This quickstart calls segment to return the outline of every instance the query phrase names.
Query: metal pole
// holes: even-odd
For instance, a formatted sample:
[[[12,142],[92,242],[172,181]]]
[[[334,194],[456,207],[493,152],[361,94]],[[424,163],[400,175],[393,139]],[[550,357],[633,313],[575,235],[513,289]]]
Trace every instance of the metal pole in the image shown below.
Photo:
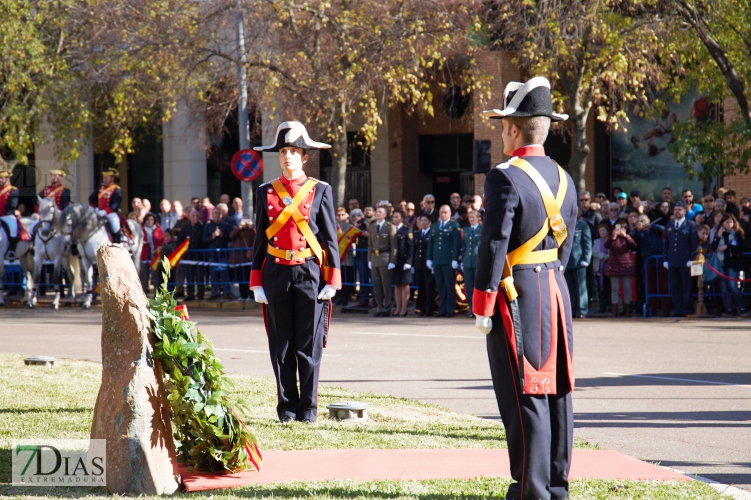
[[[239,138],[239,145],[241,150],[250,149],[248,114],[247,73],[247,59],[244,40],[244,30],[242,6],[242,0],[236,0],[236,40],[237,50],[239,54],[239,90],[240,94],[238,106]],[[242,181],[242,196],[244,208],[244,215],[249,218],[253,219],[253,188],[251,182]]]

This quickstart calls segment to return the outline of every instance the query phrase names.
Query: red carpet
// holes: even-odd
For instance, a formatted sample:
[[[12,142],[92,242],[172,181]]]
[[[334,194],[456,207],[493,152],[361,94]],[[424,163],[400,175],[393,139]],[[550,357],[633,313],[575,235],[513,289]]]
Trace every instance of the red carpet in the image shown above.
[[[407,479],[419,480],[449,478],[470,479],[480,476],[487,477],[510,477],[507,451],[502,449],[481,449],[371,450],[354,449],[348,450],[268,451],[263,451],[263,464],[261,472],[246,472],[222,476],[207,474],[180,472],[187,491],[196,491],[244,486],[251,484],[318,481],[333,479],[374,480],[386,480]],[[574,450],[571,474],[571,479],[589,479],[679,480],[690,481],[688,477],[648,463],[615,451],[601,450]]]

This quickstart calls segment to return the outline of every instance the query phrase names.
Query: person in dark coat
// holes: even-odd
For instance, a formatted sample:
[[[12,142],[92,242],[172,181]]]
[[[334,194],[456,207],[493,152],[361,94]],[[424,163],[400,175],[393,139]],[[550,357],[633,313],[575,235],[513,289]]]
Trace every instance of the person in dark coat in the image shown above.
[[[677,202],[674,208],[674,222],[670,222],[666,228],[663,250],[665,258],[664,266],[668,271],[669,285],[671,292],[674,311],[673,316],[678,317],[693,313],[692,284],[690,272],[690,266],[695,257],[696,252],[699,245],[696,226],[693,221],[687,219],[685,206],[683,202]]]
[[[611,317],[617,317],[620,298],[620,290],[623,289],[624,313],[626,317],[631,317],[632,285],[632,278],[635,274],[636,268],[632,252],[637,247],[636,243],[629,234],[627,227],[628,223],[626,219],[619,219],[613,227],[610,235],[605,241],[605,247],[610,251],[605,270],[605,275],[610,278],[611,290]]]
[[[436,293],[434,279],[432,271],[427,265],[429,244],[431,231],[430,230],[431,222],[429,216],[423,214],[418,217],[418,228],[413,231],[414,247],[413,260],[412,264],[415,270],[415,280],[417,288],[417,295],[416,308],[420,316],[429,317],[433,316],[433,311],[435,304],[435,297]]]
[[[449,205],[443,205],[439,211],[439,220],[431,225],[431,236],[428,249],[428,267],[432,269],[438,290],[439,296],[439,317],[453,317],[456,309],[456,272],[460,255],[461,233],[458,223],[451,218],[451,213]]]
[[[18,189],[11,184],[12,171],[8,170],[2,170],[6,163],[0,157],[0,224],[8,237],[9,243],[7,252],[9,261],[15,259],[15,252],[17,244],[19,240],[19,223],[15,213],[19,203],[20,193]],[[6,256],[0,256],[1,259]]]
[[[230,271],[232,274],[230,280],[239,284],[240,296],[240,300],[246,301],[251,300],[249,287],[250,271],[252,260],[252,248],[255,238],[255,230],[251,220],[242,218],[239,224],[232,229],[230,233],[230,237],[233,249],[242,249],[230,251],[228,261],[230,265]]]
[[[203,300],[205,291],[205,266],[197,264],[205,260],[205,254],[203,251],[206,247],[203,241],[203,232],[204,228],[203,224],[200,220],[200,212],[196,209],[190,209],[187,218],[189,223],[181,228],[178,237],[178,244],[183,243],[186,239],[190,240],[188,251],[180,265],[184,272],[187,279],[186,300],[191,301],[196,300],[196,287],[198,300]]]
[[[589,226],[584,220],[576,220],[574,240],[572,250],[565,271],[565,276],[571,300],[573,318],[581,318],[586,317],[589,311],[589,298],[587,286],[587,270],[590,265],[592,258],[592,239]]]
[[[71,196],[71,192],[69,188],[63,186],[61,182],[61,177],[65,176],[64,170],[54,169],[49,172],[49,185],[44,187],[38,194],[38,198],[48,198],[52,199],[59,210],[63,210],[70,204]],[[38,205],[35,204],[35,212],[38,212]]]
[[[504,108],[485,111],[486,116],[503,119],[502,136],[505,154],[513,157],[510,161],[490,170],[484,180],[485,214],[476,270],[473,306],[477,327],[487,335],[487,346],[494,389],[507,437],[512,482],[506,494],[506,499],[568,498],[573,437],[573,337],[570,301],[563,273],[571,251],[577,214],[577,194],[572,178],[546,155],[543,146],[552,120],[564,120],[566,116],[553,113],[549,81],[537,76],[524,83],[510,82],[504,91]]]
[[[742,293],[735,280],[739,277],[739,273],[743,268],[743,250],[745,238],[744,232],[734,215],[726,213],[723,217],[717,232],[711,244],[711,249],[716,252],[721,264],[721,273],[734,279],[730,280],[720,277],[721,296],[725,309],[723,316],[733,316],[731,297],[734,299],[739,315],[745,317],[749,316],[744,304]]]
[[[121,231],[121,224],[119,212],[122,201],[122,190],[115,182],[115,178],[118,174],[118,171],[112,168],[104,168],[102,172],[102,184],[97,192],[92,193],[89,197],[89,205],[97,209],[99,216],[106,218],[112,238],[114,243],[120,243],[122,234]]]
[[[361,232],[356,241],[356,248],[354,254],[354,266],[360,286],[357,306],[362,308],[369,307],[369,302],[371,298],[372,287],[363,285],[371,283],[371,272],[368,265],[368,248],[369,242],[368,223],[361,209],[357,208],[350,213],[351,223]]]
[[[210,301],[219,298],[220,287],[226,300],[230,298],[229,275],[227,265],[228,253],[226,250],[230,245],[231,240],[230,237],[231,232],[235,227],[235,222],[232,218],[227,216],[228,212],[228,207],[224,203],[220,203],[212,210],[212,220],[204,225],[203,241],[209,250],[215,250],[212,252],[207,252],[208,259],[217,264],[209,266],[212,286],[211,290]]]
[[[651,222],[647,215],[643,214],[639,216],[637,230],[632,235],[637,245],[637,251],[641,258],[639,260],[645,264],[647,279],[647,288],[650,293],[668,294],[668,279],[667,272],[659,263],[655,256],[662,256],[663,250],[663,237],[665,230],[663,226]],[[668,315],[670,311],[670,300],[667,296],[659,300],[663,314]],[[650,299],[649,307],[655,312],[658,302],[658,298]]]
[[[395,209],[392,215],[392,221],[396,228],[397,258],[396,265],[392,273],[392,282],[394,285],[395,308],[394,316],[407,316],[407,308],[410,290],[410,286],[413,281],[412,265],[414,246],[414,238],[412,228],[404,223],[405,215],[401,210]]]
[[[282,424],[294,420],[309,423],[316,422],[318,409],[318,384],[322,354],[328,333],[332,299],[342,284],[333,190],[327,183],[305,176],[304,167],[308,160],[307,149],[329,149],[330,145],[312,141],[302,123],[288,120],[278,125],[275,144],[254,148],[259,151],[278,152],[282,174],[279,178],[259,186],[255,193],[256,234],[250,283],[256,302],[263,304],[264,319],[277,389],[277,415]]]
[[[468,304],[468,312],[467,317],[474,318],[475,316],[472,310],[472,298],[474,286],[474,276],[477,265],[477,255],[481,237],[482,230],[479,213],[471,209],[468,213],[468,219],[469,225],[462,230],[462,241],[460,253],[461,257],[461,267],[464,277],[464,281]]]

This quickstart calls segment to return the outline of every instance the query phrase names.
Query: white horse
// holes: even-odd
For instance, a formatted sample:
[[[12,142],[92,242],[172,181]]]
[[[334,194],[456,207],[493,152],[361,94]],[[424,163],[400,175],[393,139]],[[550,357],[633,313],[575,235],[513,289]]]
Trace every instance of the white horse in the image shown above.
[[[94,208],[83,204],[71,204],[63,210],[59,226],[63,235],[70,235],[71,243],[77,245],[81,266],[81,276],[84,298],[82,305],[82,309],[88,309],[92,303],[93,267],[96,263],[97,252],[103,246],[110,243],[110,238],[104,226],[105,221],[99,218]],[[128,220],[128,226],[133,238],[123,237],[123,246],[131,252],[132,259],[137,272],[140,267],[140,257],[143,240],[143,231],[138,221]]]
[[[26,278],[27,284],[25,292],[24,302],[30,300],[31,290],[33,283],[33,278],[31,272],[33,268],[32,247],[32,242],[28,241],[19,241],[16,247],[15,256],[21,265],[22,275]],[[3,284],[5,269],[5,258],[9,245],[9,235],[5,232],[4,228],[0,225],[0,306],[4,306]],[[24,219],[26,228],[30,227],[30,219]]]
[[[68,301],[74,300],[75,292],[72,284],[74,273],[70,251],[70,240],[59,230],[61,215],[62,213],[51,199],[38,197],[39,215],[38,226],[34,234],[34,267],[32,291],[30,299],[26,303],[27,308],[31,308],[36,305],[37,287],[46,261],[53,262],[53,279],[55,294],[52,304],[53,309],[58,309],[60,300],[60,287],[62,283],[62,274],[65,270],[69,288]]]

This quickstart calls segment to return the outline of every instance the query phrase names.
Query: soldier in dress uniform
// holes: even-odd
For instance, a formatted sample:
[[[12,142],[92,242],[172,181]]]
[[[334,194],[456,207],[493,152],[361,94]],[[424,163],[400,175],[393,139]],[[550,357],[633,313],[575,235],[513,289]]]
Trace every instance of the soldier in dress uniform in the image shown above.
[[[283,175],[273,181],[260,185],[255,194],[256,237],[249,285],[257,302],[263,304],[263,315],[268,338],[271,360],[277,383],[277,414],[282,424],[293,420],[314,423],[317,417],[317,390],[323,349],[326,345],[331,311],[331,299],[341,287],[341,272],[332,187],[326,183],[305,175],[304,167],[308,159],[307,150],[328,149],[330,145],[311,140],[303,124],[296,121],[285,121],[278,126],[275,144],[253,148],[258,151],[278,152]]]
[[[61,177],[65,176],[64,170],[54,169],[49,172],[49,185],[43,188],[38,194],[39,198],[47,198],[52,199],[59,210],[64,210],[69,205],[71,198],[71,192],[69,188],[64,187],[61,183]],[[38,206],[36,206],[34,211],[38,211]]]
[[[699,244],[696,224],[687,218],[686,205],[681,201],[674,206],[673,212],[675,221],[667,223],[664,241],[664,249],[665,261],[663,265],[668,271],[668,278],[674,310],[673,316],[678,317],[693,313],[692,284],[690,269],[691,261],[693,261]]]
[[[397,244],[397,260],[395,269],[392,272],[392,283],[395,285],[394,290],[394,294],[396,305],[395,316],[407,316],[407,308],[410,292],[409,286],[413,283],[412,266],[412,258],[414,250],[414,242],[412,228],[405,223],[405,214],[401,209],[395,209],[392,215],[392,221],[395,225]]]
[[[430,217],[426,214],[422,214],[417,218],[418,229],[414,229],[414,237],[413,266],[415,270],[415,280],[417,288],[417,299],[416,310],[419,310],[420,316],[431,317],[435,299],[435,285],[432,271],[427,265],[431,222]]]
[[[573,435],[572,393],[574,384],[572,320],[570,302],[563,272],[570,255],[577,214],[576,188],[569,175],[545,154],[543,146],[552,120],[565,120],[567,116],[553,113],[549,81],[538,76],[524,83],[510,82],[504,91],[504,108],[485,111],[491,118],[502,119],[504,153],[512,158],[487,173],[484,189],[485,214],[476,272],[473,306],[477,327],[487,335],[487,347],[495,393],[507,435],[512,483],[506,495],[507,499],[568,499]]]
[[[19,240],[19,222],[15,214],[19,201],[20,193],[18,189],[11,184],[12,171],[6,169],[6,163],[0,157],[0,224],[8,237],[9,243],[7,254],[8,260],[14,260],[16,247]]]
[[[451,218],[451,208],[447,205],[443,205],[439,211],[439,220],[431,226],[431,235],[428,248],[428,258],[427,265],[433,271],[439,295],[439,317],[453,317],[456,309],[456,271],[460,254],[461,236],[459,224]]]
[[[587,316],[589,309],[589,301],[587,285],[587,270],[592,258],[592,239],[589,224],[583,220],[577,220],[575,227],[574,238],[570,255],[564,274],[566,279],[571,301],[573,318],[583,318]]]
[[[472,310],[472,300],[474,285],[474,276],[477,265],[477,257],[481,236],[482,228],[480,224],[480,217],[478,212],[471,210],[468,213],[468,218],[469,226],[462,230],[461,261],[461,268],[463,272],[468,305],[468,312],[467,317],[474,318],[475,316]]]
[[[377,207],[375,214],[375,221],[371,223],[368,229],[369,236],[368,257],[368,266],[371,272],[374,296],[378,310],[373,317],[388,317],[391,313],[392,283],[391,272],[396,266],[398,249],[395,226],[386,220],[386,207]]]
[[[105,167],[102,171],[102,184],[97,192],[92,193],[89,198],[89,204],[96,209],[100,217],[104,217],[107,221],[112,239],[115,244],[121,242],[121,228],[119,211],[122,200],[122,193],[121,189],[115,182],[115,178],[118,174],[117,169]]]

